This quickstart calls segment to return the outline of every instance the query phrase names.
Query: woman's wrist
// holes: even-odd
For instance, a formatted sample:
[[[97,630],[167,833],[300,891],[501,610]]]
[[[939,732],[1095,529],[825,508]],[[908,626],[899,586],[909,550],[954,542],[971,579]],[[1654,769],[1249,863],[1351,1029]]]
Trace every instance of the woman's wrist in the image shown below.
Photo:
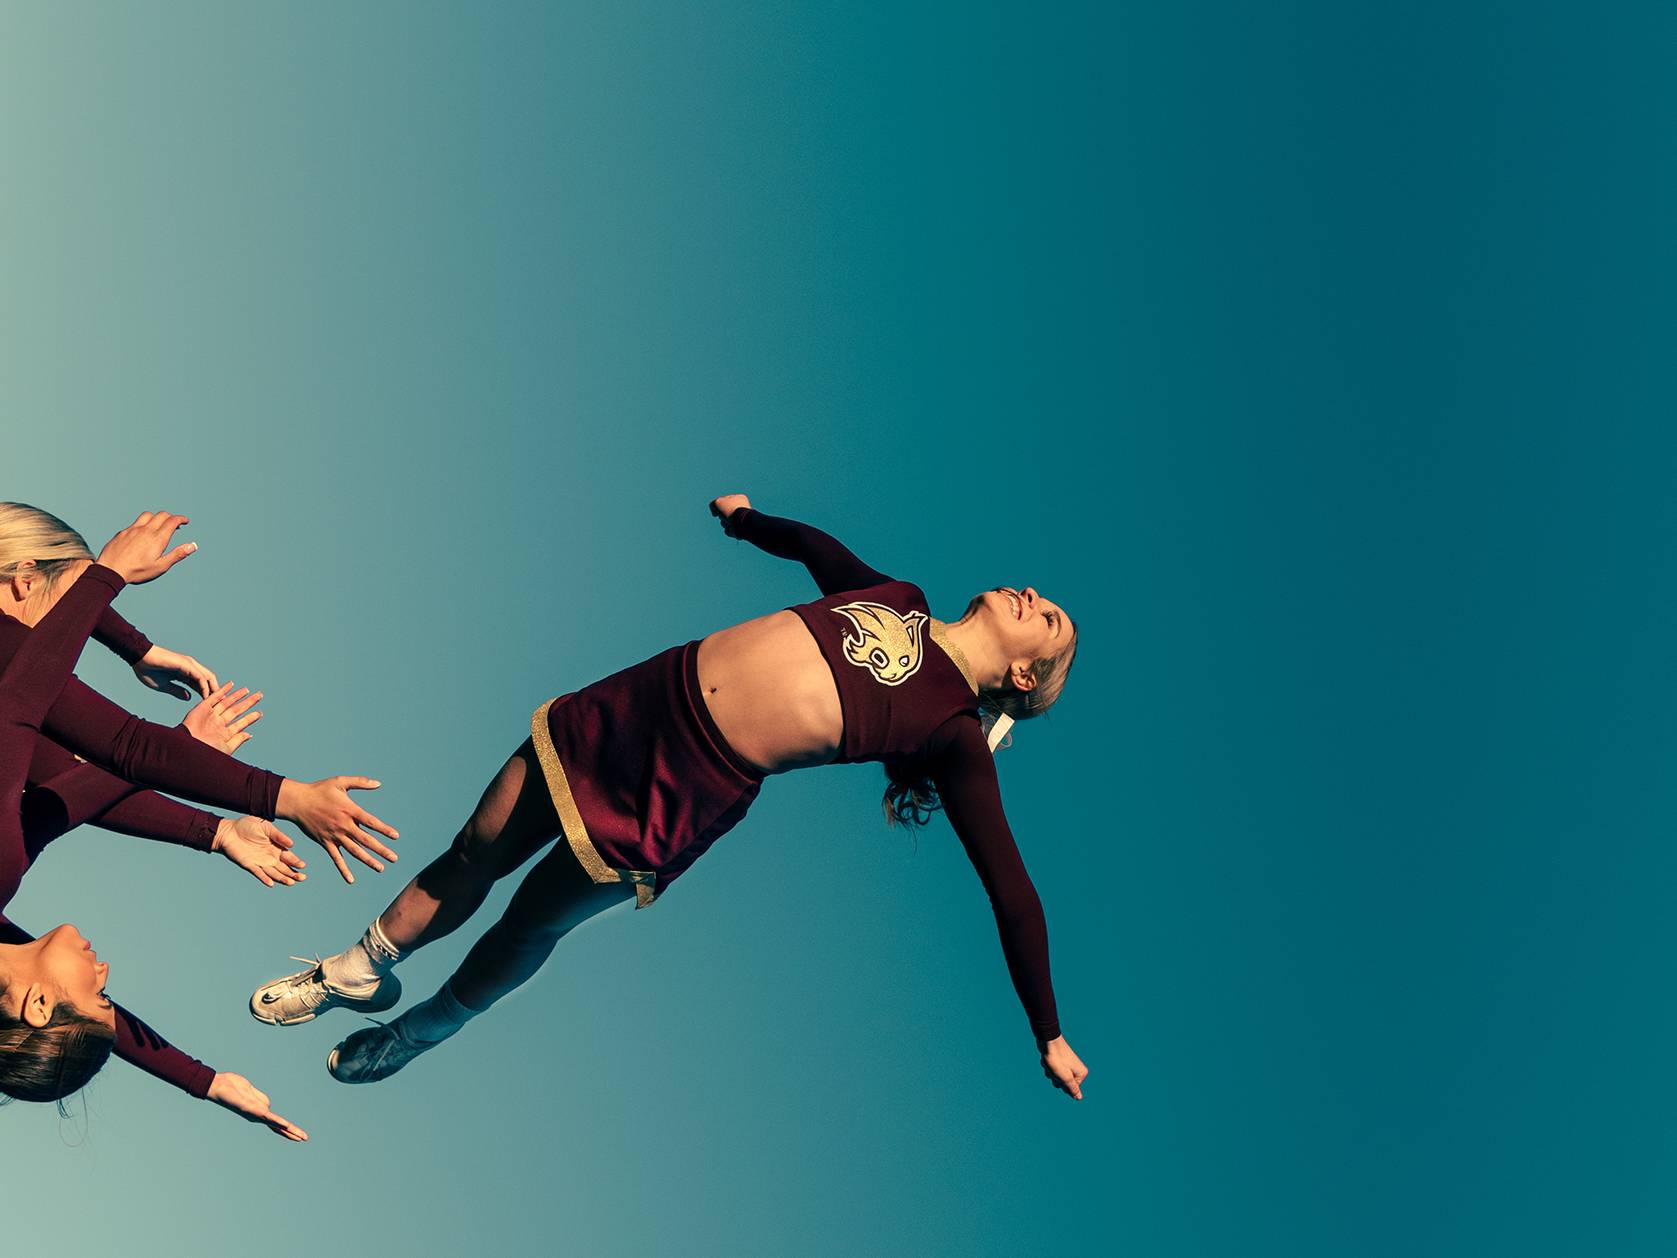
[[[128,583],[128,579],[123,573],[105,563],[95,560],[82,571],[78,579],[90,578],[108,585],[119,593]]]
[[[216,827],[210,848],[211,853],[220,853],[224,851],[225,842],[234,832],[234,823],[231,819],[224,817],[218,817]]]
[[[303,792],[307,789],[307,785],[285,777],[281,782],[275,802],[275,818],[294,822],[298,820],[298,813],[302,806]]]

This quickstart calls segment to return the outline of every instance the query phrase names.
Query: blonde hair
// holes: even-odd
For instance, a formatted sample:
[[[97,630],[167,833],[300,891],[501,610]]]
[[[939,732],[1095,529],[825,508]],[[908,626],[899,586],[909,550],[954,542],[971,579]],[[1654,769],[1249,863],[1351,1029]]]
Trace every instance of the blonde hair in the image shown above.
[[[23,564],[34,561],[35,571],[46,583],[49,591],[63,570],[73,562],[90,560],[94,557],[82,535],[57,517],[36,507],[14,502],[0,502],[0,581],[8,581],[17,575]]]
[[[1030,690],[1020,690],[1013,685],[1010,679],[999,689],[982,691],[979,696],[981,709],[988,714],[1005,714],[1018,721],[1034,718],[1045,713],[1061,696],[1079,645],[1077,627],[1068,620],[1072,633],[1069,643],[1055,656],[1036,659],[1029,670],[1036,683]]]

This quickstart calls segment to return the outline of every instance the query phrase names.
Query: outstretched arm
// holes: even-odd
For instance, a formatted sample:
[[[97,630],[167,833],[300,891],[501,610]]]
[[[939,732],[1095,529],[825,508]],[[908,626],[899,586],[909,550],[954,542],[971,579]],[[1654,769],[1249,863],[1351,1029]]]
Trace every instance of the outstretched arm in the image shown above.
[[[112,608],[106,608],[91,636],[129,664],[143,685],[182,700],[189,700],[194,691],[206,698],[221,685],[213,671],[192,657],[158,646]]]
[[[90,824],[114,832],[220,854],[266,885],[291,885],[306,878],[304,861],[293,852],[293,840],[268,821],[249,815],[232,820],[182,804],[81,761],[43,736],[36,740],[20,811],[26,849],[32,861],[49,842],[81,824]],[[206,701],[194,708],[183,723],[199,740],[227,751],[250,737],[242,728],[255,714],[241,716],[239,706]]]
[[[270,821],[249,815],[233,819],[191,808],[154,792],[143,790],[94,766],[69,758],[73,766],[24,791],[20,807],[25,849],[31,863],[46,845],[79,825],[88,824],[117,833],[221,855],[266,886],[290,886],[306,879],[306,863],[295,853],[293,840]]]
[[[79,759],[42,736],[34,740],[22,808],[25,838],[33,856],[49,841],[82,824],[96,824],[119,832],[209,851],[219,818],[156,795]],[[229,695],[230,685],[190,711],[182,724],[199,740],[229,753],[251,736],[245,731],[261,714],[248,711],[260,697],[244,691]],[[149,653],[166,655],[107,605],[90,635],[139,668]],[[0,617],[0,658],[9,659],[29,640],[31,630],[11,617]]]
[[[117,1005],[115,1054],[154,1076],[200,1099],[205,1098],[216,1072],[208,1066],[171,1045],[143,1021],[119,1005]],[[34,937],[7,919],[0,918],[0,943],[19,944],[33,942]]]
[[[871,568],[830,535],[807,525],[754,510],[745,495],[727,495],[713,501],[710,509],[722,522],[725,531],[729,536],[748,541],[769,554],[803,563],[824,595],[865,588],[889,582],[891,578]]]
[[[308,1134],[294,1124],[272,1112],[268,1097],[242,1076],[217,1071],[170,1044],[149,1025],[122,1006],[114,1004],[116,1040],[113,1050],[118,1057],[196,1098],[210,1100],[253,1122],[261,1122],[286,1139],[305,1142]],[[32,942],[34,937],[4,917],[0,917],[0,943],[19,944]]]
[[[48,711],[42,729],[49,738],[124,779],[214,805],[273,819],[282,778],[265,770],[241,763],[195,739],[186,728],[160,726],[128,713],[72,676]]]
[[[209,852],[220,817],[150,791],[78,759],[49,738],[37,738],[29,767],[29,790],[23,794],[23,831],[34,851],[78,825],[98,825],[102,829]]]
[[[398,838],[396,830],[357,805],[347,794],[348,789],[376,789],[379,783],[363,777],[334,777],[304,784],[237,761],[195,739],[186,729],[161,727],[131,715],[72,676],[49,711],[43,730],[50,738],[125,779],[215,806],[227,807],[268,821],[280,816],[294,822],[326,849],[345,881],[353,882],[344,852],[379,871],[397,856],[379,837]]]
[[[97,563],[89,566],[19,646],[0,673],[0,707],[9,730],[39,726],[66,682],[99,614],[126,584],[119,574]]]
[[[151,640],[123,617],[112,607],[107,607],[101,615],[91,634],[92,639],[100,643],[131,666],[137,664],[153,646]]]
[[[77,825],[92,824],[116,832],[209,852],[221,819],[214,814],[179,803],[77,759],[65,749],[43,737],[37,740],[29,771],[29,788],[23,798],[23,816],[26,841],[34,851]]]
[[[86,642],[111,600],[128,584],[137,584],[156,579],[197,549],[191,543],[164,550],[178,529],[188,522],[185,517],[163,512],[145,512],[106,544],[97,560],[81,571],[74,584],[60,596],[0,672],[0,706],[8,736],[14,731],[38,727],[72,670]],[[20,768],[27,760],[28,748],[12,748],[23,753],[16,761]]]
[[[931,775],[946,814],[989,895],[1008,969],[1017,993],[1029,1017],[1049,1079],[1074,1098],[1081,1100],[1081,1085],[1088,1072],[1061,1035],[1050,972],[1047,930],[1041,903],[1022,860],[1003,811],[994,764],[978,721],[970,716],[955,717],[933,736],[938,742],[931,751]]]

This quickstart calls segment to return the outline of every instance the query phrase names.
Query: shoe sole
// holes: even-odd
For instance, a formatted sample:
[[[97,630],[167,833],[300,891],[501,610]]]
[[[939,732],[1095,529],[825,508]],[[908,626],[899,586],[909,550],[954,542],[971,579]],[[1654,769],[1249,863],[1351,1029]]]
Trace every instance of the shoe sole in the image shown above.
[[[354,1086],[379,1082],[397,1072],[411,1062],[404,1062],[402,1066],[376,1078],[355,1079],[342,1077],[338,1072],[339,1065],[341,1044],[331,1049],[326,1062],[329,1074],[337,1081],[343,1084]]]
[[[392,1008],[400,1001],[402,989],[400,980],[392,973],[383,978],[380,986],[372,997],[362,1000],[331,994],[329,1004],[287,1019],[268,1014],[261,1000],[263,988],[254,993],[249,1003],[249,1009],[254,1019],[266,1025],[285,1027],[300,1025],[314,1019],[322,1013],[341,1008],[364,1013],[378,1013]]]

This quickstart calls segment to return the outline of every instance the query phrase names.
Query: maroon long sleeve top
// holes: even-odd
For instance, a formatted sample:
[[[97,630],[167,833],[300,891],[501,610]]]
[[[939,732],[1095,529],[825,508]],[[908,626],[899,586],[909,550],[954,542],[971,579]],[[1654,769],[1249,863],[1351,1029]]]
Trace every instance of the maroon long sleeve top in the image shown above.
[[[40,730],[62,700],[80,650],[124,582],[115,573],[95,563],[78,579],[34,630],[0,616],[0,855],[0,913],[8,905],[30,864],[48,842],[74,824],[97,817],[130,825],[154,837],[202,832],[205,816],[136,788],[42,739]],[[118,1005],[115,1053],[196,1097],[206,1096],[215,1071],[169,1044],[140,1018]],[[84,755],[126,756],[131,763],[146,765],[161,753],[154,745],[142,750],[150,735],[119,720],[115,728],[102,716],[85,725],[74,708],[59,718],[68,729],[82,731]],[[0,943],[25,943],[34,937],[0,914]],[[125,655],[144,637],[102,632],[100,638]],[[44,775],[45,794],[25,791],[32,768]],[[214,791],[227,792],[235,788],[226,781],[214,784]],[[110,737],[107,744],[97,743],[100,732]]]
[[[42,844],[79,825],[92,824],[115,832],[206,851],[211,849],[219,820],[215,814],[179,803],[81,760],[43,735],[38,739],[29,769],[23,807],[25,830],[32,843]],[[151,640],[107,606],[90,635],[132,665],[140,661],[152,645]],[[7,617],[0,624],[0,667],[10,657],[29,630]]]
[[[727,521],[728,532],[774,555],[804,563],[824,597],[795,608],[821,649],[838,687],[845,725],[839,762],[911,760],[927,769],[954,830],[988,894],[1012,982],[1038,1040],[1044,1043],[1061,1035],[1050,973],[1046,918],[1003,811],[995,765],[979,720],[975,684],[961,663],[939,646],[928,649],[928,639],[938,636],[923,593],[909,582],[895,581],[866,564],[835,539],[816,528],[747,508],[735,511]]]
[[[196,740],[184,727],[159,725],[130,714],[70,674],[51,701],[39,728],[50,740],[87,761],[133,783],[246,814],[274,819],[282,776],[243,763]],[[12,657],[39,629],[32,631],[11,617],[0,617],[0,664]],[[101,617],[101,625],[120,623],[120,618]]]

